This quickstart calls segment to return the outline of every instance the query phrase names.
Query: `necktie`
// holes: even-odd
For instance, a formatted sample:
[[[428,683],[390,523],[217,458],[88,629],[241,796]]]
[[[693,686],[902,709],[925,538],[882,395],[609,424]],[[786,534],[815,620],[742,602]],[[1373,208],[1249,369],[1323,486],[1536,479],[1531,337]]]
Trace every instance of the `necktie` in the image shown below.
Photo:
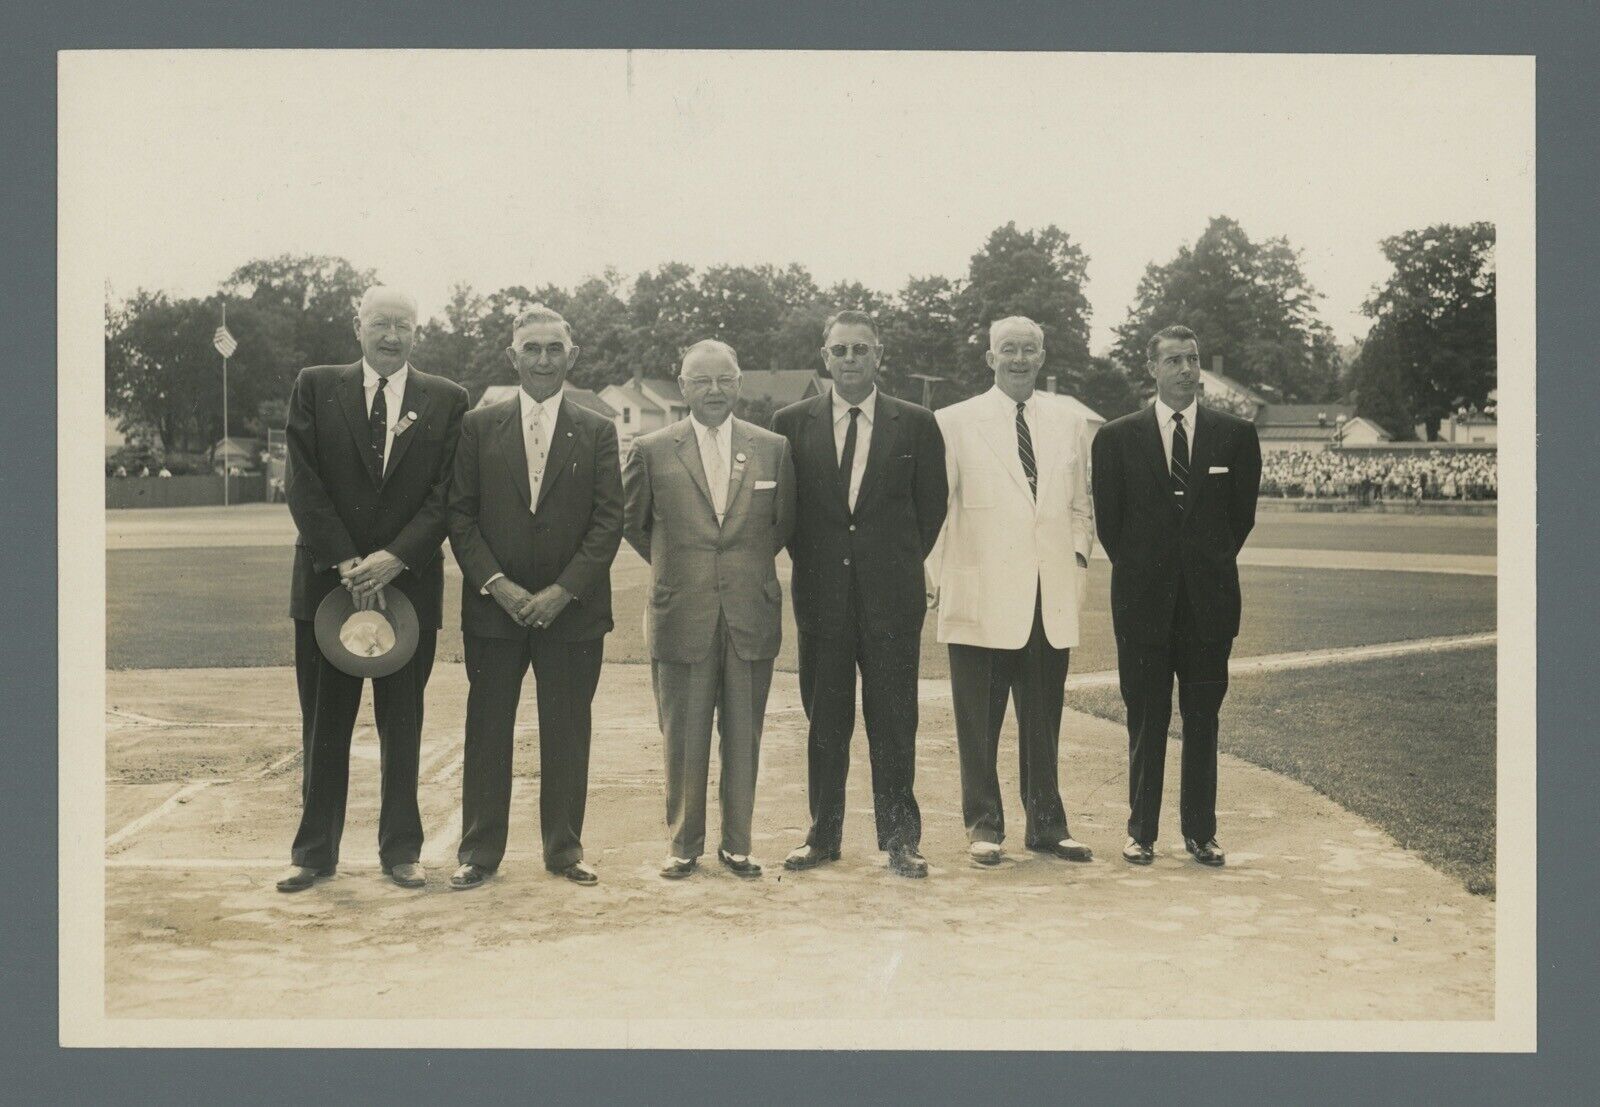
[[[851,501],[851,489],[853,478],[854,461],[857,445],[858,419],[862,410],[857,406],[851,406],[849,410],[849,425],[847,429],[840,461],[840,477],[847,509],[853,512],[854,506]]]
[[[547,451],[547,445],[544,431],[542,410],[536,408],[529,421],[528,466],[530,489],[530,512],[536,512],[538,504]]]
[[[1172,440],[1171,475],[1175,502],[1180,509],[1184,507],[1188,485],[1190,452],[1188,436],[1184,426],[1184,419],[1182,413],[1175,413]]]
[[[714,510],[719,526],[722,522],[725,514],[729,475],[726,468],[725,454],[720,445],[721,427],[710,429],[706,437],[710,463],[708,467],[707,477],[712,495]]]
[[[1033,497],[1037,499],[1037,471],[1030,431],[1024,417],[1025,403],[1016,403],[1016,427],[1019,458]]]
[[[379,376],[369,418],[369,436],[370,446],[380,475],[384,466],[387,431],[386,377]]]

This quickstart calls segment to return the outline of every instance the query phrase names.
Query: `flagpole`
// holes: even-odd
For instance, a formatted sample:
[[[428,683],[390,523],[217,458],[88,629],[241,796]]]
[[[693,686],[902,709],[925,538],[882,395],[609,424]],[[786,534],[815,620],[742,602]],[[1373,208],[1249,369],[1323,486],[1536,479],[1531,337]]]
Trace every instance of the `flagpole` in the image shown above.
[[[223,434],[222,438],[223,448],[224,508],[230,506],[230,481],[228,465],[228,381],[227,376],[228,356],[224,353],[222,366],[223,404]],[[226,300],[222,304],[222,327],[226,329]]]

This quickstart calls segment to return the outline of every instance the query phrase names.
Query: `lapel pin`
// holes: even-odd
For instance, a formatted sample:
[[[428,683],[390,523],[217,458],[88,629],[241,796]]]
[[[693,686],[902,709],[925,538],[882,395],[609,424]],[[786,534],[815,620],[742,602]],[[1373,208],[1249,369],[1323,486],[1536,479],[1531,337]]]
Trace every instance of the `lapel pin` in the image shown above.
[[[746,462],[747,458],[745,453],[740,452],[735,455],[735,461],[741,464]]]
[[[393,433],[397,435],[401,434],[412,425],[417,418],[416,411],[409,411],[405,415],[396,425]]]

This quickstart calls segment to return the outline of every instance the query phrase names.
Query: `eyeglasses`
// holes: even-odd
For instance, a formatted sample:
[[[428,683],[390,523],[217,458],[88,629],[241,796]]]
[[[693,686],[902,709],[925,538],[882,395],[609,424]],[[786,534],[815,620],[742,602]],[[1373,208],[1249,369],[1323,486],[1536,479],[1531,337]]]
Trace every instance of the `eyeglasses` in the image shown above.
[[[530,343],[521,347],[517,352],[522,356],[535,361],[544,359],[559,360],[565,356],[568,348],[564,343],[553,343],[540,347]]]
[[[825,348],[833,357],[842,358],[852,353],[856,358],[863,358],[879,347],[863,343],[856,343],[852,345],[834,344]]]
[[[714,387],[723,392],[731,391],[738,384],[738,378],[733,377],[702,378],[685,376],[681,378],[683,384],[703,388]]]

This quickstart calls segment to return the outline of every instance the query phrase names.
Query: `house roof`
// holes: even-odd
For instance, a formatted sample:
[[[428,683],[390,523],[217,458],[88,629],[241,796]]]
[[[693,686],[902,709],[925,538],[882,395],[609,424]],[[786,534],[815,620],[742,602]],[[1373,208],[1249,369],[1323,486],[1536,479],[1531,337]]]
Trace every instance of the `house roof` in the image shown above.
[[[1347,419],[1355,416],[1354,406],[1334,403],[1312,404],[1280,404],[1270,403],[1263,406],[1257,413],[1254,421],[1259,429],[1301,426],[1316,429],[1333,429],[1342,413]]]
[[[809,370],[746,370],[741,375],[740,393],[742,398],[768,400],[780,407],[819,393],[825,389],[816,374]]]
[[[1315,426],[1259,426],[1258,431],[1259,437],[1264,440],[1276,440],[1317,441],[1333,439],[1336,427],[1331,423],[1325,427]]]
[[[619,413],[597,395],[594,391],[569,384],[564,384],[563,389],[564,397],[572,402],[597,413],[608,419],[615,419]],[[519,385],[491,385],[486,388],[476,406],[481,407],[508,399],[516,395],[519,389]]]
[[[640,389],[646,398],[652,400],[658,407],[685,406],[683,395],[676,379],[641,378],[638,383]]]
[[[1267,403],[1261,395],[1239,382],[1223,374],[1206,369],[1202,369],[1200,374],[1203,382],[1209,386],[1213,384],[1241,395],[1250,402],[1258,404]]]

